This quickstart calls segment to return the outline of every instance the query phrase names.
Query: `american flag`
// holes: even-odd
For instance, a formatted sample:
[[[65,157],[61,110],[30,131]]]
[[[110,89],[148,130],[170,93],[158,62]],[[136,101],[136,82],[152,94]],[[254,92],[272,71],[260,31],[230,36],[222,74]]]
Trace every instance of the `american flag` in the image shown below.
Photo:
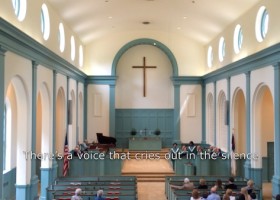
[[[69,153],[68,142],[67,134],[66,134],[64,146],[64,153],[63,168],[63,176],[66,176],[68,172],[69,166],[69,161],[67,157]]]

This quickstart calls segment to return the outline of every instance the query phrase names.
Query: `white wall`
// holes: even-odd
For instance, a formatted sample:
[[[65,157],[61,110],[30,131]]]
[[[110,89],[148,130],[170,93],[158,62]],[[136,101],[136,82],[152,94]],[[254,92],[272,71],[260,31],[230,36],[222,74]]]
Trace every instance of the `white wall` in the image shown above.
[[[52,130],[53,125],[52,120],[53,112],[53,102],[52,104],[53,98],[53,74],[52,70],[46,68],[40,65],[39,65],[37,69],[37,97],[39,93],[40,92],[42,99],[42,130],[41,137],[42,135],[41,146],[42,144],[40,153],[52,153],[53,142],[53,134]],[[52,163],[53,162],[49,159],[43,159],[42,162],[41,167],[44,168],[50,168]]]
[[[262,130],[259,124],[254,124],[259,122],[256,120],[260,118],[259,114],[260,116],[261,113],[255,111],[260,111],[260,109],[258,110],[253,106],[261,106],[255,103],[260,102],[256,97],[261,86],[266,85],[269,89],[272,96],[272,99],[274,99],[274,69],[272,66],[268,66],[268,67],[255,70],[251,72],[251,106],[252,104],[251,112],[251,117],[252,115],[251,122],[251,152],[253,152],[259,155],[260,156],[264,156],[264,153],[266,153],[266,148],[265,150],[266,145],[263,142],[265,138],[265,137],[261,136],[262,132]],[[254,168],[258,168],[262,166],[261,158],[257,160],[252,160],[252,165]],[[263,149],[259,147],[262,145]]]
[[[10,52],[6,52],[5,57],[5,85],[6,91],[9,84],[12,80],[15,81],[15,88],[17,107],[17,112],[15,117],[17,118],[16,124],[11,125],[17,127],[15,139],[17,139],[15,151],[15,155],[12,159],[12,164],[16,163],[17,170],[17,174],[21,174],[21,176],[17,176],[17,184],[29,184],[31,175],[30,170],[31,159],[25,159],[25,155],[23,151],[31,151],[31,114],[27,114],[27,111],[31,110],[32,84],[32,65],[30,61],[23,58]]]
[[[188,143],[192,141],[196,143],[200,143],[202,139],[202,105],[201,86],[199,85],[182,85],[180,89],[180,134],[181,142],[184,143]],[[195,98],[190,100],[195,101],[191,103],[189,98]]]
[[[88,95],[87,116],[87,120],[88,128],[87,132],[88,138],[87,138],[89,142],[96,141],[97,141],[96,137],[96,133],[103,133],[103,135],[109,136],[109,86],[107,85],[94,85],[90,84],[89,86],[88,84]]]
[[[56,138],[56,147],[57,145],[56,151],[61,154],[63,154],[64,150],[64,143],[67,126],[67,110],[66,106],[67,94],[66,95],[67,89],[67,80],[66,76],[65,76],[61,74],[57,74],[56,77],[57,81],[56,94],[56,100],[57,102],[57,97],[59,89],[62,88],[64,92],[65,102],[65,109],[64,107],[65,115],[64,113],[65,117],[64,119],[57,119],[57,121],[56,125],[59,126],[60,127],[61,125],[61,132],[56,132],[57,137]],[[60,124],[58,125],[58,123],[62,123]]]
[[[279,11],[280,1],[268,0],[263,0],[251,9],[229,26],[221,33],[215,38],[207,45],[205,45],[205,51],[206,53],[210,44],[213,48],[214,58],[213,62],[213,66],[210,70],[208,67],[205,68],[205,72],[210,72],[236,61],[246,57],[275,44],[280,43],[280,37],[279,39],[280,31],[279,27],[280,25],[280,20],[278,20],[280,15]],[[262,43],[258,42],[255,36],[255,26],[256,16],[258,11],[261,6],[265,6],[269,13],[269,29],[266,37]],[[234,29],[237,24],[241,25],[243,33],[243,44],[241,50],[239,54],[235,54],[233,47],[233,41]],[[222,35],[225,39],[226,45],[226,55],[223,62],[219,62],[218,53],[219,40]],[[206,63],[204,66],[207,66]]]
[[[112,34],[104,36],[97,41],[94,41],[86,46],[85,53],[85,72],[90,75],[110,75],[111,73],[112,63],[114,58],[119,50],[126,44],[136,39],[143,38],[148,38],[156,40],[162,43],[168,47],[174,55],[177,61],[178,66],[179,70],[179,75],[200,75],[204,74],[203,67],[204,69],[204,61],[205,55],[203,47],[199,44],[179,34],[174,33],[158,32],[150,32],[139,31],[135,32],[120,32],[113,32]]]
[[[21,22],[18,21],[14,12],[13,6],[11,0],[1,0],[0,17],[1,17],[22,31],[27,34],[46,47],[58,55],[62,57],[70,63],[77,67],[79,66],[79,46],[83,44],[77,36],[68,26],[48,3],[49,2],[41,0],[31,1],[27,1],[27,13],[25,19]],[[45,41],[41,32],[41,20],[40,22],[41,7],[44,2],[48,7],[50,18],[51,27],[49,39]],[[64,23],[65,35],[65,50],[62,54],[59,49],[58,34],[59,25],[60,21]],[[76,59],[72,62],[71,57],[70,39],[72,35],[75,37],[76,48],[75,49],[76,55]]]
[[[162,108],[174,108],[174,97],[173,84],[170,78],[172,75],[172,67],[170,62],[165,54],[161,50],[156,47],[148,45],[142,45],[131,48],[127,51],[121,58],[118,64],[117,69],[116,94],[116,108]],[[146,69],[146,97],[143,96],[143,69],[136,69],[131,66],[143,66],[143,57],[146,57],[146,66],[156,66],[156,68],[150,69]]]
[[[207,85],[206,83],[205,93],[206,91],[205,99],[206,105],[207,103],[209,93],[210,95],[211,93],[213,97],[213,101],[215,105],[214,99],[215,101],[214,92],[214,84],[212,83],[208,83]],[[207,128],[206,130],[206,143],[213,145],[214,145],[214,133],[215,135],[214,130],[209,130]],[[212,123],[211,126],[212,128],[212,125],[215,126],[213,125],[215,124],[211,122],[211,119],[208,119],[207,116],[211,114],[207,112],[210,110],[206,109],[205,114],[206,112],[206,124],[209,123],[209,124]],[[213,113],[214,111],[214,104],[213,106]],[[213,129],[215,128],[213,126]]]

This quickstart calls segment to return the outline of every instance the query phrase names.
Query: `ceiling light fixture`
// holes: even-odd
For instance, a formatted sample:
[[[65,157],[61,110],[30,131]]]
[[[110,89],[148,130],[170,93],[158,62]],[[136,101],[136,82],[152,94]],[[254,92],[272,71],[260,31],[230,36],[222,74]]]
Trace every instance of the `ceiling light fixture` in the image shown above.
[[[147,25],[151,24],[150,23],[149,21],[143,21],[142,24]]]

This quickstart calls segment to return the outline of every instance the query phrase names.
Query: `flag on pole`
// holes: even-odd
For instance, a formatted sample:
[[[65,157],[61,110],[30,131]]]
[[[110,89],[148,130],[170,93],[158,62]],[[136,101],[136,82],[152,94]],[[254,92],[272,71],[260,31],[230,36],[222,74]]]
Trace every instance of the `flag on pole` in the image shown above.
[[[68,142],[67,133],[65,137],[64,149],[64,153],[63,168],[63,176],[66,176],[68,172],[69,166],[68,154],[69,154]]]
[[[234,133],[232,133],[232,150],[234,153],[235,149],[235,142]]]
[[[232,149],[231,154],[231,174],[234,176],[236,176],[236,162],[234,154],[235,148],[235,141],[234,132],[234,128],[233,130],[231,142],[231,151]]]

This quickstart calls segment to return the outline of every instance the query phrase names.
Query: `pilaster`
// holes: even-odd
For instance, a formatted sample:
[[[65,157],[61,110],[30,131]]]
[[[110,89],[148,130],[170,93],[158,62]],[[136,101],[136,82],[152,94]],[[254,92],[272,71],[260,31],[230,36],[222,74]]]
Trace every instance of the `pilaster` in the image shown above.
[[[115,84],[111,85],[110,86],[110,106],[109,104],[110,109],[109,124],[110,124],[109,129],[110,127],[110,136],[115,137]]]
[[[201,94],[202,98],[202,139],[201,143],[204,144],[206,144],[206,97],[205,99],[206,93],[205,85],[204,81],[201,85],[202,91],[202,96]]]
[[[57,94],[56,96],[57,90],[57,71],[55,70],[53,70],[53,97],[52,101],[53,109],[53,115],[52,117],[53,119],[52,123],[53,121],[52,137],[53,141],[52,146],[52,151],[55,155],[56,151],[56,104],[57,104],[56,100]],[[52,162],[52,169],[51,182],[55,180],[57,177],[57,171],[58,165],[56,159],[53,159]]]
[[[174,84],[174,120],[174,135],[173,142],[180,143],[181,143],[180,136],[180,85],[178,84]]]
[[[218,145],[217,144],[217,140],[216,142],[217,138],[217,133],[216,135],[217,129],[217,98],[216,94],[217,96],[216,92],[217,93],[216,89],[217,91],[216,86],[216,81],[214,81],[214,93],[213,91],[214,95],[214,146]]]
[[[275,140],[274,141],[274,174],[272,180],[273,188],[272,192],[274,196],[275,196],[280,193],[280,153],[279,155],[280,149],[280,104],[279,106],[280,100],[280,63],[278,63],[274,65],[274,103],[275,101],[274,105],[274,122],[275,120],[274,127],[274,131],[275,137],[274,135]]]
[[[0,114],[0,138],[3,138],[4,134],[4,114],[3,116],[5,105],[5,69],[5,56],[6,50],[4,50],[0,45]],[[1,173],[0,178],[0,199],[4,198],[3,197],[3,163],[3,153],[1,152],[4,152],[3,145],[1,145],[0,162],[0,169]]]
[[[37,71],[38,63],[37,63],[34,61],[32,61],[32,106],[31,104],[32,110],[32,137],[31,150],[32,152],[36,152],[36,129],[37,125],[36,121],[37,115]],[[37,197],[38,195],[38,183],[39,181],[38,176],[36,173],[36,159],[31,159],[31,173],[30,192],[30,197],[33,199]]]
[[[249,71],[245,73],[246,77],[246,154],[250,153],[251,151],[251,113],[251,98],[250,94],[251,88],[251,72]],[[247,159],[245,162],[244,166],[245,174],[245,178],[250,179],[251,177],[251,161]]]

